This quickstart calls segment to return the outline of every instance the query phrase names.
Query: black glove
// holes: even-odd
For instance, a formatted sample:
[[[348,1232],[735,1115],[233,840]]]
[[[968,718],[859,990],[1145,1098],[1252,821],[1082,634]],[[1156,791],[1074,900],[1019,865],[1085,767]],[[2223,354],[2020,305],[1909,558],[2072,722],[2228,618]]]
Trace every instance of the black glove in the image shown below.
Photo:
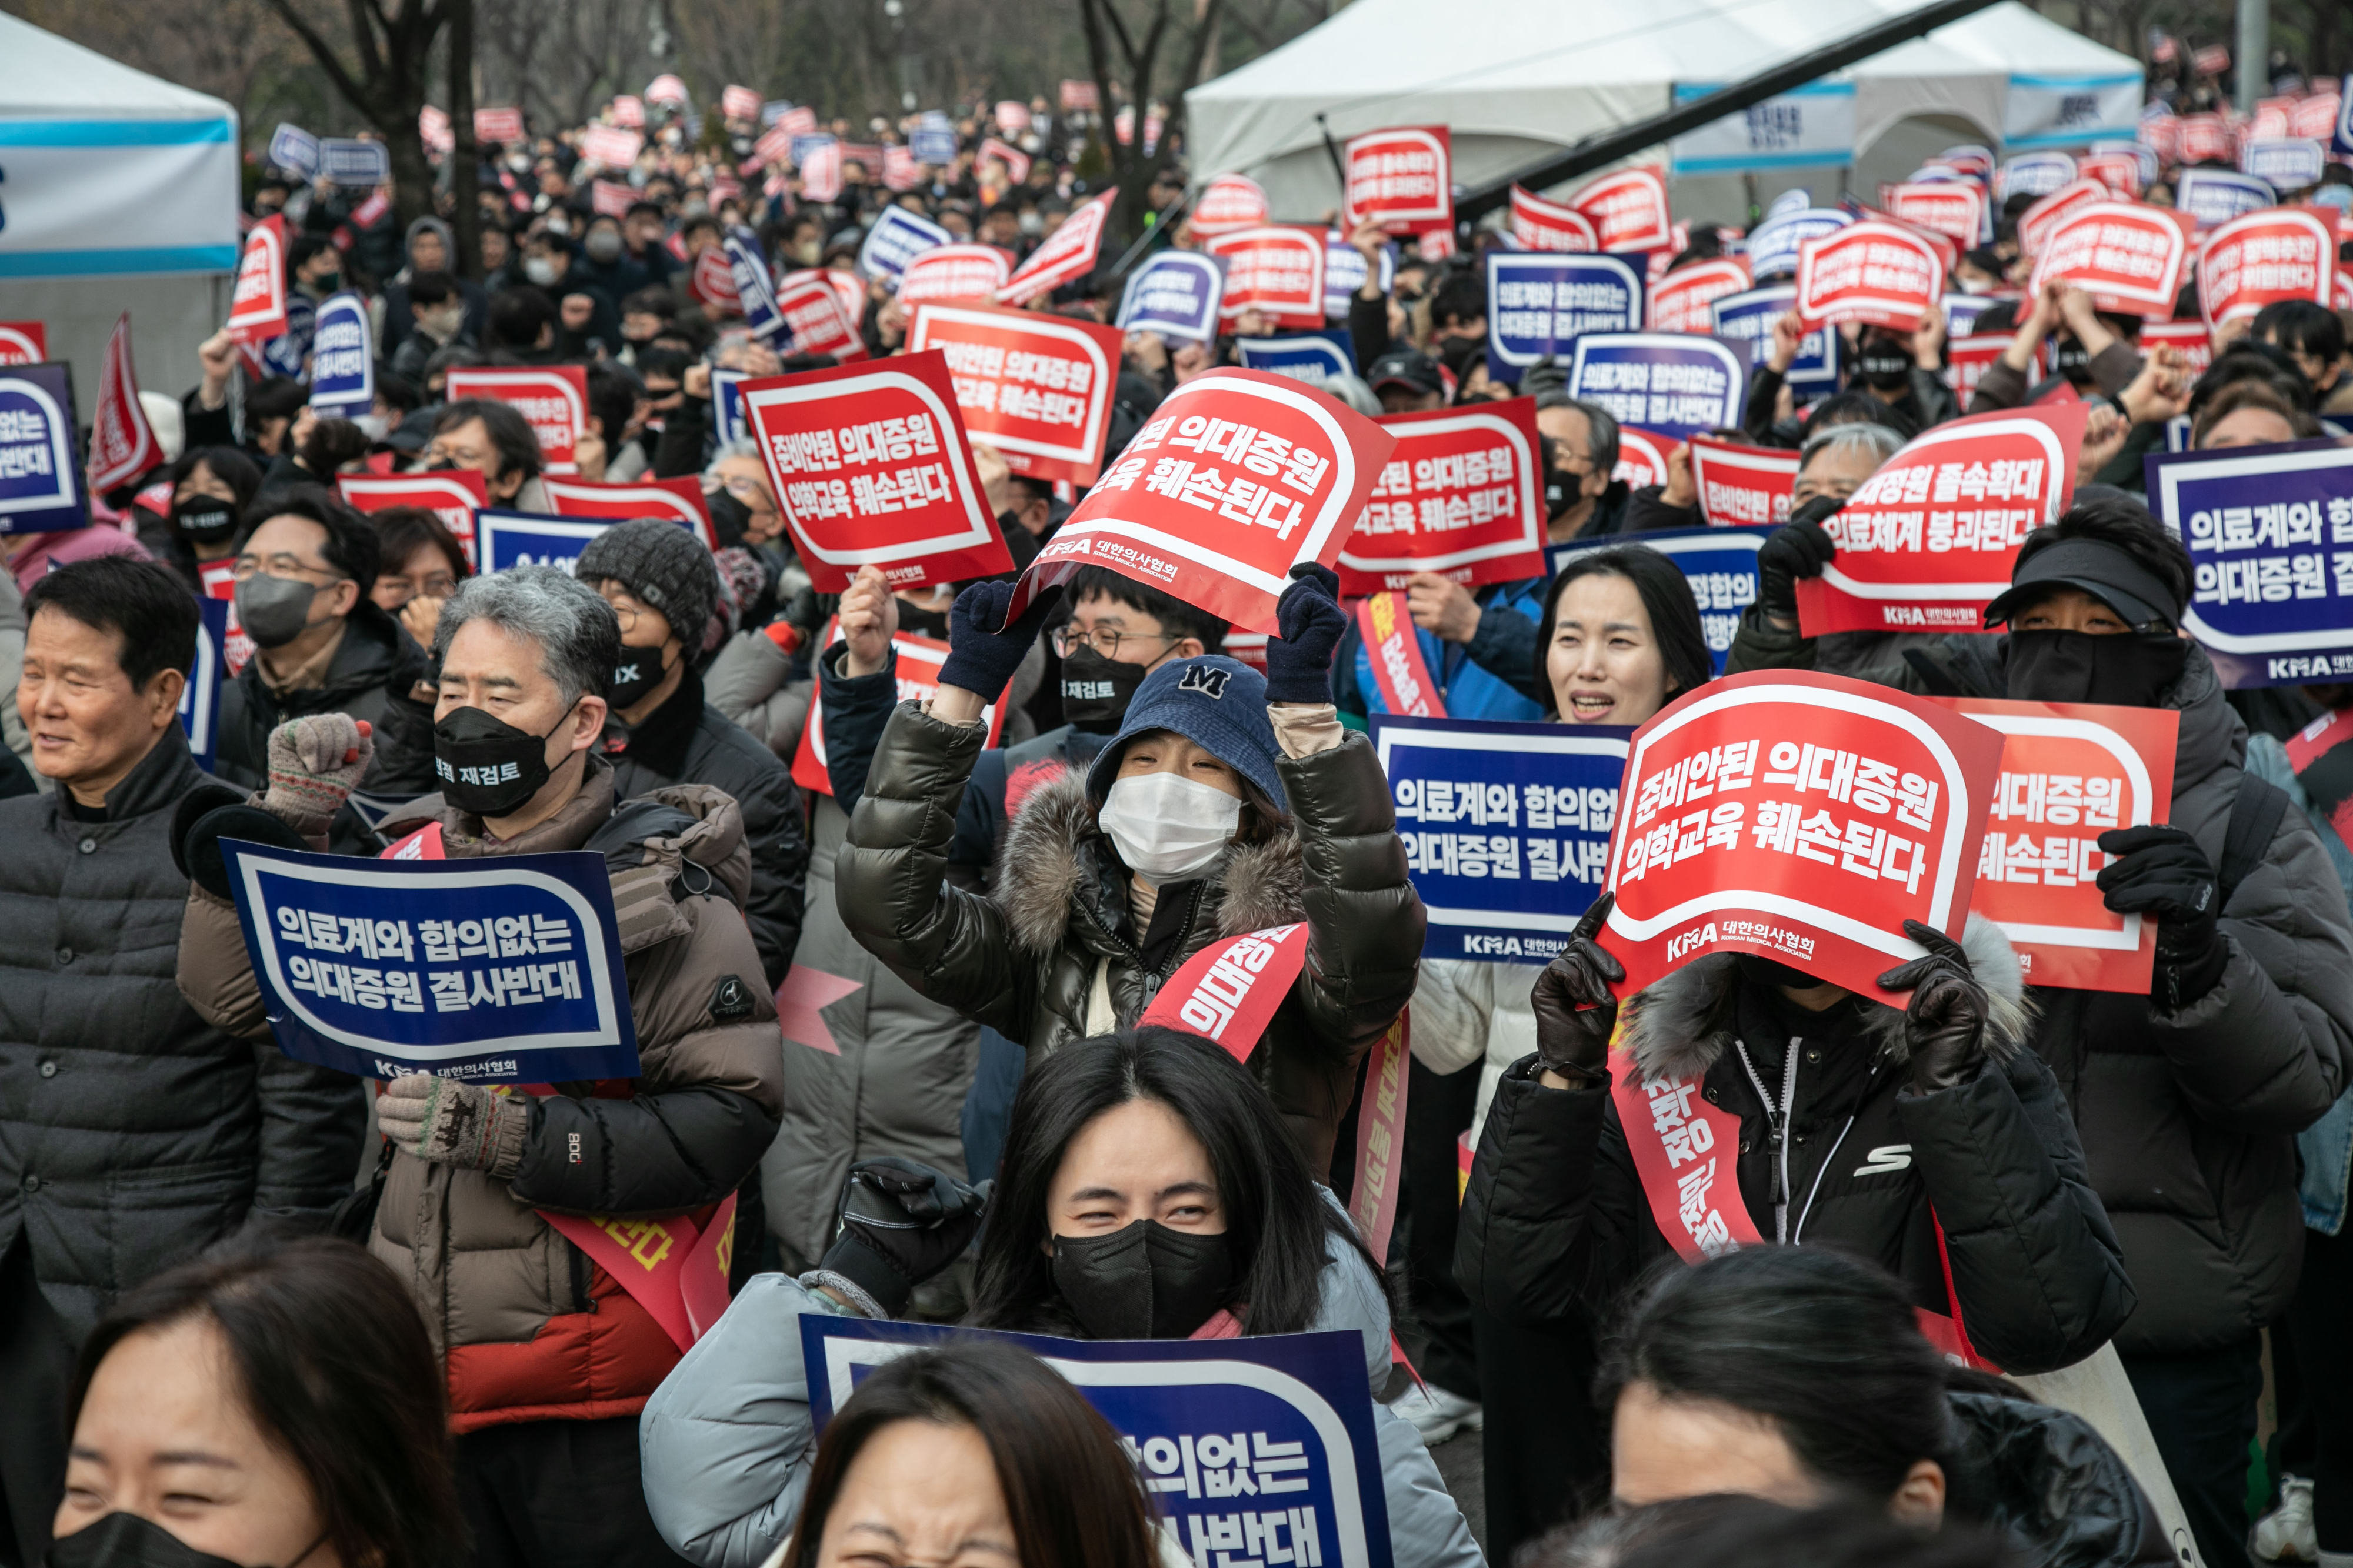
[[[841,1198],[839,1236],[822,1259],[820,1268],[843,1276],[872,1298],[890,1318],[902,1314],[915,1287],[948,1268],[971,1242],[986,1209],[989,1183],[972,1188],[928,1167],[897,1156],[881,1156],[852,1166]]]
[[[1879,975],[1878,984],[1885,990],[1911,993],[1904,1018],[1914,1089],[1925,1093],[1955,1087],[1973,1078],[1984,1058],[1988,998],[1961,944],[1932,926],[1908,919],[1903,927],[1906,936],[1928,950],[1926,954]]]
[[[1532,994],[1540,1068],[1559,1074],[1584,1087],[1598,1083],[1606,1069],[1609,1045],[1616,1025],[1618,1004],[1609,986],[1626,978],[1620,963],[1593,940],[1614,906],[1614,893],[1604,893],[1588,910],[1572,932],[1567,947],[1537,976]]]
[[[1019,618],[1008,626],[1004,616],[1015,590],[1015,584],[987,580],[976,584],[957,595],[950,612],[950,653],[940,668],[938,684],[957,686],[992,702],[999,699],[1049,618],[1061,605],[1060,589],[1048,591],[1034,598]]]
[[[1278,603],[1278,635],[1266,642],[1266,700],[1270,703],[1323,704],[1332,702],[1331,674],[1333,657],[1347,626],[1347,616],[1338,605],[1339,578],[1331,569],[1308,562],[1292,569],[1293,583],[1284,590]]]
[[[1793,513],[1790,521],[1768,536],[1757,552],[1758,603],[1766,613],[1788,617],[1797,616],[1795,586],[1797,579],[1817,577],[1835,555],[1836,546],[1820,521],[1837,511],[1842,503],[1831,497],[1817,497]]]
[[[2188,832],[2169,826],[2143,826],[2106,831],[2096,840],[2101,850],[2122,858],[2098,873],[2095,881],[2110,911],[2152,915],[2159,921],[2156,938],[2157,984],[2169,1007],[2178,1008],[2200,999],[2221,978],[2229,950],[2219,939],[2220,891],[2215,869]]]

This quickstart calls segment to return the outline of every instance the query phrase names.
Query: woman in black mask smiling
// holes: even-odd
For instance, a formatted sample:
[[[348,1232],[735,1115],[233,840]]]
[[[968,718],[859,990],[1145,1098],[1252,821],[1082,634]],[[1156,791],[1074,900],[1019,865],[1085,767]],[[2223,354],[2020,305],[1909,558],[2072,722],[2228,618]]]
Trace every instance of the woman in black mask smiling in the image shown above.
[[[806,1314],[896,1316],[915,1283],[949,1265],[979,1227],[978,1268],[970,1326],[1087,1339],[1210,1338],[1350,1328],[1363,1336],[1366,1370],[1377,1391],[1389,1374],[1389,1310],[1377,1270],[1335,1199],[1315,1183],[1265,1093],[1222,1048],[1190,1035],[1152,1028],[1073,1042],[1031,1068],[1016,1099],[997,1193],[985,1196],[923,1167],[891,1158],[855,1167],[844,1202],[845,1231],[818,1269],[795,1279],[759,1275],[652,1396],[640,1424],[646,1491],[663,1538],[701,1568],[755,1568],[792,1531],[814,1453],[797,1321]],[[1375,1406],[1394,1557],[1400,1568],[1476,1568],[1479,1551],[1418,1436],[1402,1419]]]
[[[2173,709],[2180,716],[2170,802],[2156,825],[2109,829],[2096,842],[2108,863],[2095,876],[2109,910],[2157,919],[2154,979],[2147,995],[2035,988],[2040,1018],[2031,1039],[2064,1092],[2140,1305],[2115,1342],[2208,1561],[2243,1561],[2243,1474],[2261,1384],[2261,1331],[2287,1306],[2304,1251],[2294,1134],[2325,1115],[2353,1068],[2353,929],[2331,864],[2310,824],[2276,789],[2242,771],[2247,737],[2204,650],[2179,631],[2195,576],[2185,547],[2131,497],[2084,485],[2058,522],[2030,534],[2017,554],[2011,585],[1986,612],[2006,636],[1953,635],[1859,677],[1928,693]],[[1767,590],[1744,617],[1728,668],[1810,667],[1813,648]],[[1785,527],[1762,550],[1816,572],[1832,555],[1817,524]]]
[[[177,572],[194,593],[206,594],[203,567],[215,563],[224,580],[237,551],[237,535],[245,512],[262,485],[262,470],[240,451],[224,447],[191,448],[174,463],[168,476],[172,497],[169,515],[159,527],[152,523],[141,530],[141,542],[153,556]]]

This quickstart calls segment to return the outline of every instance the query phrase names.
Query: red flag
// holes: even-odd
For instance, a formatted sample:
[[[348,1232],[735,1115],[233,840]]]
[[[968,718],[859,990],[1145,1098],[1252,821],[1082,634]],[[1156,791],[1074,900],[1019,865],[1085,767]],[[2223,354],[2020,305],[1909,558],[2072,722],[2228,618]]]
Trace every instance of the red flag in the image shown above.
[[[129,311],[123,312],[110,336],[102,358],[99,394],[91,429],[89,472],[91,489],[101,493],[138,477],[163,461],[162,454],[141,404],[132,359]]]
[[[1017,306],[1083,277],[1094,268],[1115,191],[1108,191],[1080,206],[1013,273],[997,294],[998,302]]]
[[[280,214],[257,222],[247,237],[236,279],[227,329],[239,342],[257,345],[284,334],[288,321],[284,217]]]
[[[944,353],[965,429],[973,439],[997,449],[1016,474],[1090,485],[1101,469],[1113,387],[1121,363],[1122,334],[1115,329],[1041,313],[970,305],[923,305],[915,310],[906,343],[911,354],[936,348]]]

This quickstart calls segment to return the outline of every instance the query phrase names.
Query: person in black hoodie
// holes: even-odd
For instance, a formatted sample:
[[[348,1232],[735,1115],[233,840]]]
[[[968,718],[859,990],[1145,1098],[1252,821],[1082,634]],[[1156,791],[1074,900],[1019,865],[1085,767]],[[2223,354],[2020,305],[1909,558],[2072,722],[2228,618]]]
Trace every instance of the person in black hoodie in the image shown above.
[[[235,597],[240,625],[258,650],[238,676],[222,688],[214,771],[222,780],[247,789],[269,783],[269,741],[279,724],[306,715],[339,711],[373,726],[376,734],[375,762],[330,829],[330,846],[340,852],[370,854],[381,847],[371,825],[386,809],[432,791],[431,707],[412,695],[426,671],[426,653],[396,619],[375,605],[370,594],[381,562],[376,531],[364,519],[319,486],[297,486],[260,497],[237,556]]]

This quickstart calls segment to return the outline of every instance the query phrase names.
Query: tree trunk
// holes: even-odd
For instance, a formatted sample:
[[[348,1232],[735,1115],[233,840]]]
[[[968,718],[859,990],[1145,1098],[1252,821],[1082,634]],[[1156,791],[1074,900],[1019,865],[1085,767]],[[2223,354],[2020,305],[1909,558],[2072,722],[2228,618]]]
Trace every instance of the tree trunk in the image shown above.
[[[481,272],[479,237],[480,215],[479,192],[480,160],[473,121],[475,103],[473,70],[475,48],[473,0],[445,0],[448,25],[448,74],[454,148],[448,158],[452,207],[450,214],[457,255],[451,258],[452,270],[461,277],[479,280]]]

